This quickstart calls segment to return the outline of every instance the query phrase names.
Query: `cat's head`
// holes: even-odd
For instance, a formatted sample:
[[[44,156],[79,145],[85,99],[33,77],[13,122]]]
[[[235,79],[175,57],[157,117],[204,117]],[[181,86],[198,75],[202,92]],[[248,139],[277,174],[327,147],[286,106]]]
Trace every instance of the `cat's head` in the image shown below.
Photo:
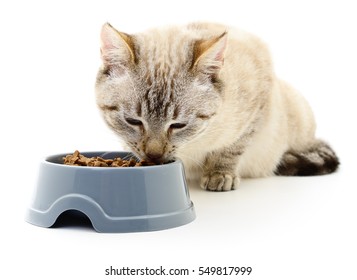
[[[171,160],[175,157],[176,151],[203,133],[209,125],[211,119],[216,113],[222,101],[222,82],[219,78],[219,72],[223,64],[226,41],[226,32],[215,37],[201,38],[193,36],[194,31],[175,29],[154,30],[135,35],[129,35],[118,31],[108,24],[104,24],[101,34],[101,55],[103,64],[98,73],[96,87],[97,103],[103,114],[105,121],[136,155],[143,159],[159,162],[166,162]]]

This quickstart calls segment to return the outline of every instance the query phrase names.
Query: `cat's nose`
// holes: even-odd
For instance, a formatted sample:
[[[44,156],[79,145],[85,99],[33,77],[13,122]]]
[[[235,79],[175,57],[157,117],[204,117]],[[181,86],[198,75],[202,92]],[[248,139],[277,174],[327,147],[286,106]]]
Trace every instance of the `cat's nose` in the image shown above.
[[[145,150],[145,154],[148,159],[156,163],[161,163],[164,155],[164,148],[161,141],[153,137],[148,139],[146,145]]]
[[[162,157],[163,157],[163,153],[155,151],[149,151],[151,152],[147,152],[146,155],[148,158],[149,159],[152,161],[157,162],[161,161]]]

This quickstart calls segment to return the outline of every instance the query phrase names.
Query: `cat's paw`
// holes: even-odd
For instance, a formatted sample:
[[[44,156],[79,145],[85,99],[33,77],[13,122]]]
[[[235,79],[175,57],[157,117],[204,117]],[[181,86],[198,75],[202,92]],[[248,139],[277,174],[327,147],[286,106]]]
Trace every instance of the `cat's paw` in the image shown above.
[[[215,172],[202,177],[201,182],[201,186],[204,190],[215,191],[228,191],[233,190],[237,188],[240,182],[240,181],[239,177],[234,176],[230,175],[232,174]]]

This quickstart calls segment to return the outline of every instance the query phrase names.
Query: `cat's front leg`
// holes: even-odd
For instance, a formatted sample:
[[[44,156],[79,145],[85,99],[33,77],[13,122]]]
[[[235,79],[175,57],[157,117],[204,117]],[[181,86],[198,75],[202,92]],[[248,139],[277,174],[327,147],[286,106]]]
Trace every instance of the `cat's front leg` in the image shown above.
[[[241,153],[239,150],[231,149],[227,148],[220,151],[213,152],[208,155],[205,160],[204,166],[204,170],[203,175],[201,181],[201,188],[211,191],[227,191],[235,189],[238,187],[240,180],[239,176],[237,172],[238,159]]]

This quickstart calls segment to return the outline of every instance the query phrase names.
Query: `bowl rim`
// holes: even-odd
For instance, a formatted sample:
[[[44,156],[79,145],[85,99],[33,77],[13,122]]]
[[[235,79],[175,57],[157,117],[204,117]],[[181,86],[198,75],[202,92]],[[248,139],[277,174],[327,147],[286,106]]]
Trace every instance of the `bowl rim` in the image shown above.
[[[176,157],[174,161],[168,163],[155,165],[145,166],[122,167],[111,167],[89,166],[85,166],[67,165],[63,163],[59,163],[51,161],[49,160],[52,158],[58,158],[63,157],[71,153],[55,153],[57,154],[52,154],[45,157],[41,162],[45,164],[57,166],[63,168],[77,168],[89,170],[89,169],[102,170],[142,170],[143,168],[147,169],[151,169],[164,168],[168,166],[179,164],[181,164],[181,160],[177,158]],[[135,157],[136,157],[132,152],[128,151],[85,151],[83,152],[79,152],[84,155],[89,153],[93,154],[93,153],[97,154],[97,152],[99,157],[103,154],[110,153],[121,153],[132,154],[134,158]]]

